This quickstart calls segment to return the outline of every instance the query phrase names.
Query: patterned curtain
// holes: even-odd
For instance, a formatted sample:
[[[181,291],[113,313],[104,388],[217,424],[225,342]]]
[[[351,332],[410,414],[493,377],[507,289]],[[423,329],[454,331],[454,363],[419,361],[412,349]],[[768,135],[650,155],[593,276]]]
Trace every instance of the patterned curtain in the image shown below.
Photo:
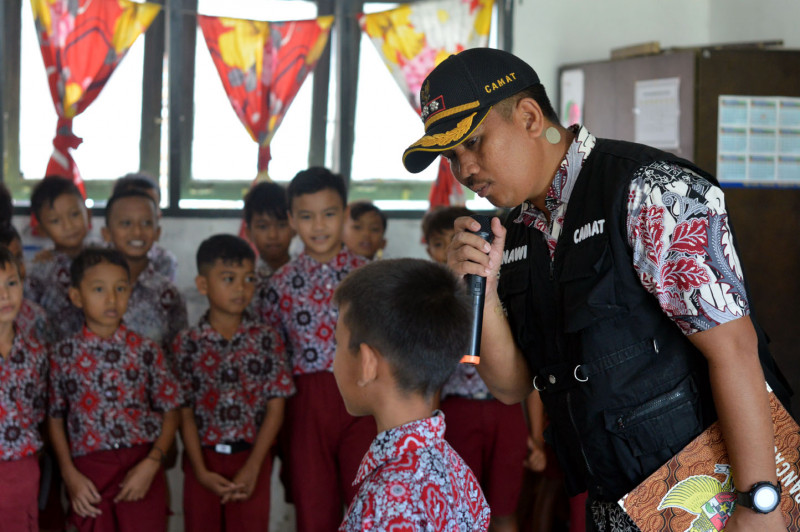
[[[257,179],[268,179],[268,165],[271,158],[269,145],[274,135],[303,82],[314,67],[326,45],[334,16],[323,16],[313,20],[278,22],[255,21],[220,17],[198,16],[198,21],[226,92],[235,112],[259,148]]]
[[[139,36],[144,33],[161,9],[160,5],[134,2],[127,0],[31,0],[38,38],[47,74],[51,94],[58,118],[53,154],[47,166],[46,175],[65,177],[73,180],[85,196],[84,184],[69,150],[77,148],[83,140],[72,133],[72,120],[87,108],[96,98],[128,50]]]
[[[491,23],[493,0],[434,0],[403,5],[392,10],[361,16],[359,20],[362,29],[369,36],[414,109],[420,114],[418,95],[423,80],[432,69],[451,54],[470,48],[487,46]],[[463,190],[454,178],[446,161],[440,157],[439,173],[430,193],[430,206],[464,204]]]

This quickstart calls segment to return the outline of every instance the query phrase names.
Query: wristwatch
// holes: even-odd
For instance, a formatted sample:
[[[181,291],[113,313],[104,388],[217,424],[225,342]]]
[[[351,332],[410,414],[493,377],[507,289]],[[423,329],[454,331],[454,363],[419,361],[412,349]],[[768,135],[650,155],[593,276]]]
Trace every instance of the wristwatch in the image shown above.
[[[751,489],[747,492],[736,491],[737,498],[735,504],[749,508],[758,513],[764,514],[772,512],[779,506],[782,489],[780,482],[775,485],[767,481],[762,481],[754,484]]]

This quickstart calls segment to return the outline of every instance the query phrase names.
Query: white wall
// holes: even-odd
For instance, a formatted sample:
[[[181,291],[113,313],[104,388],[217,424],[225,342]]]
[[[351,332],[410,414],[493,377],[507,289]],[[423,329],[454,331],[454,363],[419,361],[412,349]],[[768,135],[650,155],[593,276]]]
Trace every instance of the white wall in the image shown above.
[[[798,28],[800,21],[800,3],[796,0],[710,0],[711,42],[717,43],[782,39],[786,48],[800,48],[800,32]]]

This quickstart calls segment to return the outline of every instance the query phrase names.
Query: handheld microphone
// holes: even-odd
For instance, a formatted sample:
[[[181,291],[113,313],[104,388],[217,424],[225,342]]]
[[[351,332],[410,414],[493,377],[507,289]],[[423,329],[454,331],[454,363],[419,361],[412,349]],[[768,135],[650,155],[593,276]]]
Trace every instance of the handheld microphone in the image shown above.
[[[465,279],[468,295],[471,296],[473,313],[472,318],[469,354],[462,357],[461,362],[476,365],[480,363],[480,349],[482,324],[485,296],[486,278],[478,275],[466,274]],[[477,215],[470,216],[481,224],[481,228],[477,232],[473,232],[491,244],[494,235],[491,229],[491,216]]]

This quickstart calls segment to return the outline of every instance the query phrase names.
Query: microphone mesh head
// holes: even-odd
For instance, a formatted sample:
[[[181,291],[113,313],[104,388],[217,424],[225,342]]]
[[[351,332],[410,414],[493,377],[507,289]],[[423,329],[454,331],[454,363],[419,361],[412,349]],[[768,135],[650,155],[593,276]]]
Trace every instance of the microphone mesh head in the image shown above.
[[[481,224],[481,229],[474,234],[479,234],[487,241],[491,242],[493,235],[491,228],[491,223],[492,217],[490,216],[478,214],[474,214],[470,216]]]

